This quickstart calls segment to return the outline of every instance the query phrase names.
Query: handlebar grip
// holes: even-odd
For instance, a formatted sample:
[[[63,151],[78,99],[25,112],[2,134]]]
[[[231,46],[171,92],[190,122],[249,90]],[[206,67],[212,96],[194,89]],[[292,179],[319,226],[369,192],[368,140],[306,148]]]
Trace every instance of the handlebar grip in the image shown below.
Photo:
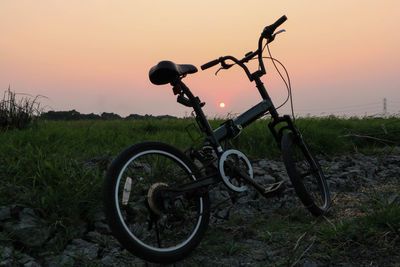
[[[274,30],[282,24],[287,20],[287,17],[284,15],[280,18],[273,24],[275,28]]]
[[[202,65],[201,68],[203,70],[207,69],[216,65],[219,63],[220,63],[220,59],[216,59],[214,60],[213,60],[209,62]]]
[[[265,27],[262,34],[263,37],[268,39],[271,38],[271,37],[276,29],[278,27],[282,24],[287,20],[287,17],[284,15],[280,18],[274,23],[270,25]]]

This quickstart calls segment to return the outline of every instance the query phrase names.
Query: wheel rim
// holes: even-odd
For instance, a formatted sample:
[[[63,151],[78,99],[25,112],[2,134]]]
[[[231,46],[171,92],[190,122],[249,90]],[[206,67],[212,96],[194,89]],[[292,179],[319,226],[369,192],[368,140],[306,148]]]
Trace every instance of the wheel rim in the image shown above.
[[[157,204],[158,208],[164,211],[154,212],[154,202],[151,208],[148,200],[149,194],[149,190],[154,190],[156,184],[162,184],[162,188],[171,185],[185,183],[196,179],[187,165],[180,159],[174,155],[165,151],[157,150],[149,150],[137,154],[128,161],[120,171],[116,185],[115,196],[116,207],[120,221],[128,234],[138,243],[142,246],[155,251],[162,252],[167,252],[179,249],[183,247],[193,239],[198,231],[203,218],[202,214],[204,210],[203,197],[197,197],[191,198],[184,196],[180,196],[168,201],[163,204]]]

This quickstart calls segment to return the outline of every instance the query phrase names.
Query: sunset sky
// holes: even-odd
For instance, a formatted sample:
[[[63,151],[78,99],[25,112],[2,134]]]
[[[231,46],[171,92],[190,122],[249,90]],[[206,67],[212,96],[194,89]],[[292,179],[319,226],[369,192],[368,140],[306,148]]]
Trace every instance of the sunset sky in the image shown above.
[[[298,115],[357,114],[371,115],[383,112],[383,99],[387,98],[387,110],[391,113],[400,113],[400,2],[393,0],[280,1],[236,0],[148,0],[144,1],[66,0],[1,0],[0,8],[0,93],[10,86],[14,92],[47,96],[42,101],[47,110],[76,110],[82,113],[114,112],[124,116],[134,113],[159,115],[166,114],[181,116],[190,114],[191,110],[178,104],[169,85],[155,86],[148,80],[148,70],[163,59],[198,66],[199,72],[188,76],[184,80],[194,93],[207,103],[204,110],[208,116],[224,116],[228,113],[241,113],[261,100],[257,91],[238,66],[214,76],[217,67],[204,71],[200,70],[201,65],[220,56],[231,55],[241,58],[245,53],[256,49],[258,38],[263,28],[285,14],[289,18],[280,28],[286,29],[270,46],[272,54],[284,64],[288,70],[292,81],[295,110]],[[269,62],[267,68],[268,75],[263,79],[276,106],[286,98],[286,90]],[[289,113],[287,104],[280,112]],[[225,102],[225,108],[220,107],[221,102]]]

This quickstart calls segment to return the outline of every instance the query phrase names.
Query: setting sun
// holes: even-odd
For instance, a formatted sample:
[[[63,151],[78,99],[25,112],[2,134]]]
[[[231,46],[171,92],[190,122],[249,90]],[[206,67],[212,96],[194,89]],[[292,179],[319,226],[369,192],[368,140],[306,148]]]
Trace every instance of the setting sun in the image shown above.
[[[219,104],[220,109],[221,108],[225,108],[225,104],[226,103],[222,102],[220,103]]]

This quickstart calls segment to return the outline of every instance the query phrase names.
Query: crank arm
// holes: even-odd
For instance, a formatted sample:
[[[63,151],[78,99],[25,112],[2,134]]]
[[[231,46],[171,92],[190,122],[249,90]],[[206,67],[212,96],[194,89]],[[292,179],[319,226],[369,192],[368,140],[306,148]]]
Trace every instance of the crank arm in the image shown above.
[[[282,190],[283,188],[284,181],[282,181],[272,184],[271,183],[269,187],[264,187],[259,184],[252,179],[246,172],[239,168],[235,166],[233,166],[234,170],[238,172],[242,179],[247,183],[251,185],[262,195],[267,198],[270,197],[274,196]]]

